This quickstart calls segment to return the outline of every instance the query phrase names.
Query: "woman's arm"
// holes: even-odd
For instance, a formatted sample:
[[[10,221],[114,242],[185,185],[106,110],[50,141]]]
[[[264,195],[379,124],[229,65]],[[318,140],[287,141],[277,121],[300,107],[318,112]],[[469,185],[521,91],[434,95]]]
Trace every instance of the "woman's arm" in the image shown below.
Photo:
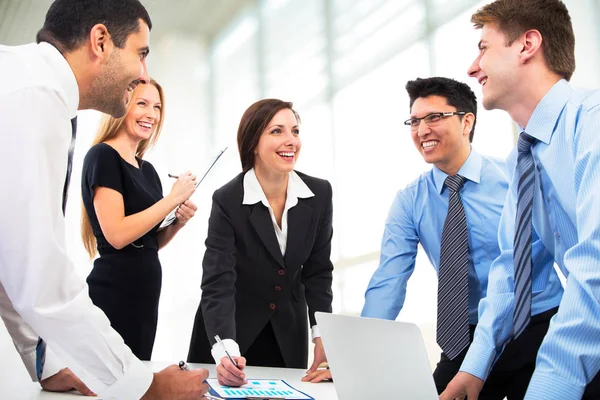
[[[176,219],[174,223],[161,230],[158,231],[157,237],[158,241],[159,249],[161,249],[169,243],[173,238],[181,229],[195,214],[197,210],[197,206],[190,200],[186,200],[176,211]]]
[[[326,206],[310,256],[303,265],[301,278],[305,288],[305,294],[309,312],[310,327],[317,325],[314,315],[315,311],[331,312],[332,292],[333,265],[330,258],[331,252],[331,242],[333,233],[332,220],[333,209],[332,200],[332,190],[331,185],[327,182]]]
[[[94,192],[93,205],[102,231],[107,241],[116,249],[121,249],[144,235],[165,218],[173,209],[187,200],[195,190],[195,175],[188,174],[180,176],[167,196],[145,210],[125,217],[123,195],[116,190],[105,187],[95,187]]]
[[[214,336],[219,335],[225,342],[227,338],[236,341],[235,306],[235,299],[237,274],[235,268],[237,261],[235,235],[231,220],[223,208],[217,192],[215,193],[209,220],[208,235],[205,243],[206,249],[202,263],[203,273],[201,286],[202,292],[201,305],[206,329],[211,345],[215,344]]]

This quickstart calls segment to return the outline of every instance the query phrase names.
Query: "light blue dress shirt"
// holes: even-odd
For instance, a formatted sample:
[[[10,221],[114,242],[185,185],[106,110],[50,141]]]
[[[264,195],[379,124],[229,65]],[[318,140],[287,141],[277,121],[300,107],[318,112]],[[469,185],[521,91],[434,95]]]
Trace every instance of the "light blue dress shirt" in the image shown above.
[[[535,370],[525,399],[580,399],[588,382],[593,378],[600,368],[600,91],[575,91],[562,79],[551,89],[537,106],[524,131],[539,140],[532,150],[536,166],[536,182],[533,211],[533,228],[564,274],[568,277],[563,299],[539,351]],[[513,242],[517,197],[516,150],[509,156],[507,163],[510,179],[509,195],[501,218],[499,233],[501,255],[491,267],[488,295],[480,304],[480,321],[472,344],[461,369],[481,378],[485,377],[498,349],[511,337],[514,300],[513,261]],[[533,296],[537,296],[543,284],[546,266],[534,264]],[[539,257],[544,248],[534,246],[533,257]]]
[[[407,282],[414,269],[419,241],[434,268],[438,271],[442,230],[447,213],[449,192],[444,185],[447,174],[435,167],[424,173],[416,180],[398,193],[391,207],[386,223],[381,246],[380,265],[372,277],[366,292],[362,316],[394,320],[402,308],[405,298]],[[469,322],[477,325],[478,305],[480,300],[487,292],[489,267],[500,252],[498,245],[498,226],[508,186],[508,180],[504,162],[485,157],[473,150],[458,173],[467,179],[460,192],[467,220],[469,239]],[[547,286],[542,295],[533,299],[535,314],[557,306],[563,293],[558,278],[552,270],[552,258],[548,252],[536,262],[546,271],[552,271],[552,285]],[[543,280],[548,279],[547,273]]]

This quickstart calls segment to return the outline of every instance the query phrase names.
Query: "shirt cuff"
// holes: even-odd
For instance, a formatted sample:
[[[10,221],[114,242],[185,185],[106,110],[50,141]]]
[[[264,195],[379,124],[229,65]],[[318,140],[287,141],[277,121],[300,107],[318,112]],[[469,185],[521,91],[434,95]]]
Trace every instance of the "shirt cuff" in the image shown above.
[[[314,325],[311,330],[311,334],[313,342],[314,342],[314,340],[321,337],[320,330],[318,326],[319,325]]]
[[[42,380],[43,380],[56,374],[62,369],[67,367],[66,366],[47,345],[46,352],[46,356],[42,373]],[[33,382],[38,382],[36,367],[36,351],[20,354],[23,362]]]
[[[549,397],[549,388],[551,388],[552,398],[564,400],[578,400],[582,398],[585,388],[565,381],[565,380],[560,377],[551,374],[534,372],[529,384],[525,399],[528,400],[547,400]]]
[[[46,354],[43,368],[42,373],[42,380],[43,380],[56,374],[61,370],[67,367],[58,357],[51,349],[49,345],[46,348]]]
[[[134,357],[131,361],[129,368],[123,377],[113,384],[97,392],[103,399],[110,400],[133,399],[141,399],[148,390],[153,380],[154,376],[151,370],[141,361]]]
[[[489,347],[475,342],[472,342],[466,355],[461,365],[460,371],[469,373],[485,381],[489,374],[496,358],[496,353],[495,349]]]
[[[220,364],[222,358],[227,356],[225,348],[229,354],[233,357],[237,357],[241,356],[239,346],[234,340],[230,339],[223,339],[222,341],[224,345],[225,349],[216,342],[213,346],[211,350],[212,355],[216,365]]]

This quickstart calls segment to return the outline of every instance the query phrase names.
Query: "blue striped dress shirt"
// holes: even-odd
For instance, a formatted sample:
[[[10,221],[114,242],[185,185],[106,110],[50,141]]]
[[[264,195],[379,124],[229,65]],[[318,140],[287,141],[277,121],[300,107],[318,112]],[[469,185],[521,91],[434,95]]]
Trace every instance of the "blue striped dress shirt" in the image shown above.
[[[533,247],[534,260],[545,249],[551,253],[563,273],[568,277],[563,299],[539,351],[535,370],[525,399],[580,399],[588,382],[593,378],[600,368],[600,91],[574,91],[565,80],[560,80],[545,96],[535,109],[525,129],[527,133],[540,141],[533,148],[536,171],[533,216],[534,235],[539,235],[544,247]],[[511,336],[514,295],[512,254],[517,194],[516,151],[512,152],[507,161],[510,178],[509,194],[500,222],[499,236],[501,255],[491,266],[488,296],[480,304],[480,320],[474,340],[460,369],[481,378],[485,377],[497,353]],[[552,283],[546,277],[546,267],[534,263],[534,291]]]
[[[390,209],[386,223],[381,246],[380,265],[371,278],[366,294],[362,316],[393,320],[397,317],[404,303],[408,279],[414,270],[418,244],[421,244],[437,273],[439,267],[441,235],[448,208],[448,189],[443,186],[448,175],[434,166],[398,193]],[[479,300],[487,294],[489,268],[493,261],[500,253],[497,236],[499,222],[508,186],[505,162],[482,156],[473,149],[458,173],[467,179],[460,192],[467,220],[469,247],[469,322],[476,325]],[[552,284],[545,287],[540,296],[534,298],[534,314],[545,311],[558,305],[562,292],[558,278],[552,269],[552,259],[549,253],[545,252],[538,260],[541,270],[552,271],[551,278]]]

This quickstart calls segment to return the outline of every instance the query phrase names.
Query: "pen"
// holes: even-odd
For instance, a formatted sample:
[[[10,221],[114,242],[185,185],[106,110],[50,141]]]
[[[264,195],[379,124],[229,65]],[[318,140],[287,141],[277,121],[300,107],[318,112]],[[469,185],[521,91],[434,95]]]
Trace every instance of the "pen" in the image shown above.
[[[180,369],[186,371],[190,370],[189,369],[187,365],[184,361],[180,361],[178,364]]]
[[[207,393],[203,395],[203,397],[209,400],[223,400],[222,398],[218,397],[216,397]]]
[[[245,398],[248,400],[265,400],[286,399],[286,397],[282,396],[277,396],[273,397],[271,396],[263,397],[265,396],[255,397],[249,397],[251,396]]]
[[[215,337],[214,337],[218,344],[220,345],[231,362],[237,369],[238,367],[237,362],[233,359],[227,350],[224,344],[220,338],[219,335],[215,335]]]
[[[174,175],[169,173],[168,176],[171,178],[177,179],[180,177],[176,175]]]

